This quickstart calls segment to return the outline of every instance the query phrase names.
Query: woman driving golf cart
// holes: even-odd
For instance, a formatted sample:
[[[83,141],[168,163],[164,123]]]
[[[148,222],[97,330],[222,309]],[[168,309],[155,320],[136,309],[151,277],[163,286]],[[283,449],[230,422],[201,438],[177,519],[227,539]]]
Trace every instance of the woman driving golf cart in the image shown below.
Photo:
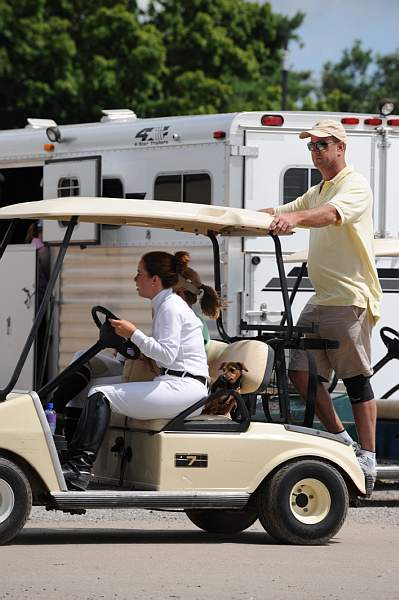
[[[159,374],[159,369],[153,361],[144,356],[141,361],[126,360],[125,357],[115,351],[113,355],[106,351],[96,355],[87,363],[82,365],[74,372],[69,375],[54,392],[52,400],[57,414],[57,434],[64,434],[67,441],[71,441],[81,412],[80,406],[87,396],[94,379],[99,384],[115,384],[123,382],[147,380],[152,379]],[[191,308],[199,301],[202,314],[213,320],[217,319],[224,305],[217,293],[211,286],[203,284],[198,273],[189,266],[191,258],[187,251],[178,251],[174,256],[181,270],[178,274],[177,282],[173,289],[175,293],[182,297]],[[205,321],[197,311],[196,316],[202,321],[202,332],[205,348],[210,339],[208,327]],[[79,358],[84,352],[80,351],[75,354],[72,362]]]
[[[154,360],[160,368],[160,374],[152,381],[123,383],[93,386],[86,401],[74,435],[69,445],[69,461],[63,465],[63,473],[68,485],[78,489],[86,489],[90,480],[91,470],[109,423],[111,409],[115,412],[138,419],[170,418],[207,395],[208,368],[202,333],[202,323],[183,299],[172,291],[186,264],[180,258],[165,252],[151,252],[143,256],[139,263],[135,280],[139,295],[151,300],[153,312],[153,336],[147,336],[132,323],[125,320],[110,319],[111,324],[117,334],[130,339],[144,355]]]

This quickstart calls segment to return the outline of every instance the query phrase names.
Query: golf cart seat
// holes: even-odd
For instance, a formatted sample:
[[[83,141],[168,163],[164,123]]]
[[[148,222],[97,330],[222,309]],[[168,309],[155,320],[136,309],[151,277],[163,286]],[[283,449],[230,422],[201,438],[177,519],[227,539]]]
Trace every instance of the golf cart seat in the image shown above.
[[[377,409],[377,419],[382,420],[399,421],[399,399],[394,399],[388,398],[386,399],[376,399]]]
[[[209,371],[212,383],[219,377],[221,365],[230,362],[239,362],[243,364],[247,370],[242,373],[240,394],[259,394],[264,392],[270,380],[274,363],[274,352],[272,348],[263,342],[256,340],[249,340],[242,340],[229,344],[223,342],[211,341],[214,345],[213,350],[208,356]],[[142,420],[129,418],[127,424],[129,428],[156,431],[160,431],[169,423],[171,419],[164,419]],[[202,414],[187,417],[187,420],[230,421],[229,417],[221,415],[207,415]]]

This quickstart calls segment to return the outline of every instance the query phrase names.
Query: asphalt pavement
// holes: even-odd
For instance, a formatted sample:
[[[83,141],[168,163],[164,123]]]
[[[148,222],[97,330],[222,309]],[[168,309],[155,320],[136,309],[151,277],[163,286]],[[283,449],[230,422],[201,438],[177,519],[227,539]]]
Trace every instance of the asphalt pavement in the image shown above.
[[[233,536],[206,534],[192,525],[184,514],[136,510],[90,510],[85,516],[69,515],[33,507],[30,519],[23,530],[11,544],[0,548],[0,600],[44,599],[95,600],[167,599],[196,600],[210,599],[231,600],[317,599],[362,600],[379,597],[389,600],[398,599],[399,515],[399,493],[378,492],[372,505],[350,509],[346,522],[338,535],[325,546],[308,547],[280,545],[268,537],[258,522],[245,532]]]

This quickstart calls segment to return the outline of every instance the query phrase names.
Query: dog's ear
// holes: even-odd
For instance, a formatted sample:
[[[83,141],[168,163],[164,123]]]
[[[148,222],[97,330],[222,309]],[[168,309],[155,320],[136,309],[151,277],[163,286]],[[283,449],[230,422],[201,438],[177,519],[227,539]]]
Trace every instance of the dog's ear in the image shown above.
[[[244,371],[248,372],[248,370],[244,364],[242,363],[237,363],[239,364],[242,371]]]
[[[221,371],[223,370],[226,364],[226,362],[224,362],[220,365],[219,370]]]

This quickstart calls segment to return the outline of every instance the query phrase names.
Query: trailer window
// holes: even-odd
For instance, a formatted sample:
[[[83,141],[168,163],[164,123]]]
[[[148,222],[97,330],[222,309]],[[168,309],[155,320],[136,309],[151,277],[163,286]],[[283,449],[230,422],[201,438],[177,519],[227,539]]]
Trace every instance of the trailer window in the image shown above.
[[[320,173],[317,169],[311,168],[288,168],[284,175],[283,188],[283,204],[286,204],[294,200],[305,193],[310,187],[315,185],[320,182],[322,178]]]
[[[156,179],[154,189],[154,200],[173,201],[178,202],[182,200],[181,196],[182,188],[182,179],[181,175],[169,175],[165,176],[160,176]]]
[[[77,196],[80,194],[80,187],[79,182],[77,178],[66,178],[64,177],[59,180],[57,188],[57,193],[58,197],[62,197]]]
[[[183,202],[209,205],[211,202],[211,183],[210,176],[206,174],[189,174],[183,176]]]
[[[124,193],[122,181],[118,178],[103,178],[102,185],[102,196],[112,198],[124,198]]]
[[[211,180],[209,174],[199,173],[190,174],[164,175],[157,177],[154,187],[154,199],[158,200],[204,204],[211,205]]]

